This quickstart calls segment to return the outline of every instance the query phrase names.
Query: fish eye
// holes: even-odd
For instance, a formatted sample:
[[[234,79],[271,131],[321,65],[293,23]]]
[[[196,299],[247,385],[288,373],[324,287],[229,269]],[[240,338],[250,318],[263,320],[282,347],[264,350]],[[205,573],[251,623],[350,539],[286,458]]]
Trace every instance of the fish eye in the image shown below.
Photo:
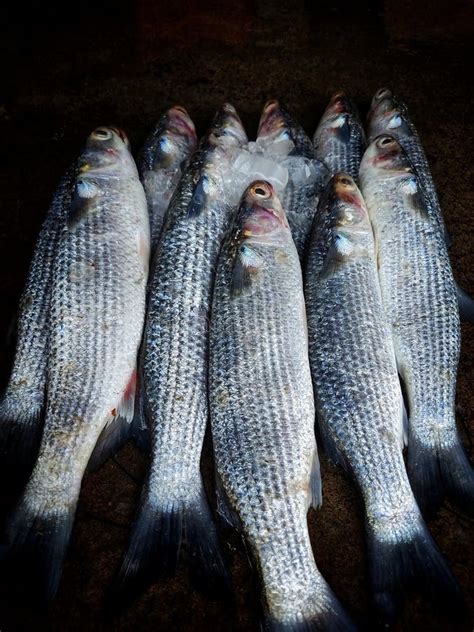
[[[273,107],[278,106],[278,101],[274,99],[272,100],[267,101],[264,107],[264,109],[265,111]]]
[[[103,128],[97,128],[92,134],[93,137],[99,140],[108,140],[113,137],[112,136],[112,132],[110,130]]]
[[[172,108],[172,109],[183,114],[187,116],[188,114],[184,107],[177,105]]]
[[[382,99],[383,97],[387,97],[391,95],[391,91],[386,88],[381,88],[376,92],[375,97],[377,99]]]
[[[259,185],[255,185],[252,189],[252,192],[258,197],[263,198],[265,199],[270,197],[271,193],[271,192],[267,186],[263,184],[257,184]]]
[[[388,145],[393,143],[393,139],[391,137],[387,136],[386,136],[379,139],[378,144],[380,147],[384,147]]]
[[[353,183],[351,179],[346,176],[344,176],[339,179],[339,181],[340,183],[347,186],[352,186]]]

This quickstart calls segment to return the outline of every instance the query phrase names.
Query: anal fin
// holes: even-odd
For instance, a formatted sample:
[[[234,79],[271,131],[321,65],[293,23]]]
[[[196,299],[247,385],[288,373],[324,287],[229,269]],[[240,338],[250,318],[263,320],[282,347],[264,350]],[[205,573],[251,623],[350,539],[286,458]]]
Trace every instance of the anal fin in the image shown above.
[[[111,411],[108,419],[99,437],[88,464],[88,470],[96,470],[116,453],[127,441],[131,437],[133,429],[133,422],[135,410],[135,402],[137,375],[136,369],[134,370],[129,380],[118,405]]]

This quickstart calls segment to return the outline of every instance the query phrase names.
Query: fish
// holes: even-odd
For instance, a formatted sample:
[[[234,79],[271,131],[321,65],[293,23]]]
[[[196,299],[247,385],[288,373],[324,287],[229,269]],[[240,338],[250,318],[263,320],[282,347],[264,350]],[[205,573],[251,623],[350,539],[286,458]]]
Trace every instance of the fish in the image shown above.
[[[210,325],[209,396],[216,473],[217,507],[221,516],[242,533],[260,572],[267,630],[352,630],[351,622],[316,566],[308,533],[307,514],[310,505],[317,508],[321,501],[321,485],[318,454],[314,430],[314,403],[308,357],[306,321],[301,270],[298,255],[283,208],[271,184],[265,181],[255,181],[245,192],[231,232],[224,245],[218,262]]]
[[[168,207],[173,194],[186,167],[189,159],[196,146],[197,142],[195,127],[186,110],[180,106],[175,106],[162,115],[145,142],[137,162],[140,177],[146,194],[150,218],[151,248],[152,258],[159,239]]]
[[[461,599],[458,585],[427,529],[410,486],[403,458],[405,430],[403,398],[399,380],[391,329],[386,319],[378,277],[376,248],[367,208],[355,181],[349,174],[341,173],[334,175],[320,201],[309,244],[305,282],[310,364],[314,387],[318,426],[326,453],[331,461],[343,467],[354,479],[363,499],[365,508],[365,525],[373,603],[378,615],[389,621],[393,619],[403,595],[415,586],[433,597],[457,604]]]
[[[451,240],[444,220],[435,185],[421,140],[415,126],[410,118],[407,106],[387,88],[382,88],[377,91],[372,100],[367,122],[367,135],[370,143],[378,136],[385,134],[390,135],[400,143],[417,175],[420,187],[424,189],[427,202],[427,212],[434,223],[438,226],[444,237],[448,246],[452,245]],[[456,289],[461,318],[466,321],[474,323],[474,299],[456,283]]]
[[[216,262],[221,244],[241,195],[227,185],[227,176],[237,149],[247,144],[247,136],[235,108],[225,103],[216,114],[207,133],[201,140],[181,180],[169,210],[155,259],[149,285],[149,302],[143,341],[141,362],[143,406],[151,437],[151,464],[142,492],[138,513],[130,533],[129,543],[115,581],[114,593],[128,595],[135,584],[152,575],[157,576],[174,574],[180,559],[180,551],[185,548],[193,577],[206,577],[205,583],[228,584],[228,573],[220,548],[217,532],[201,477],[200,460],[208,416],[208,353],[209,319]]]
[[[291,230],[300,258],[304,257],[307,240],[309,236],[314,215],[316,211],[320,193],[330,176],[329,170],[322,161],[317,158],[316,151],[309,137],[303,129],[277,100],[270,100],[264,105],[259,124],[257,142],[264,143],[267,151],[273,146],[289,141],[294,145],[291,151],[281,164],[288,169],[288,182],[283,190],[278,193],[286,213]]]
[[[130,428],[133,415],[137,355],[143,327],[149,256],[149,225],[145,194],[124,132],[114,127],[99,127],[91,133],[77,162],[73,189],[65,223],[60,234],[52,270],[49,321],[49,352],[45,420],[37,459],[30,477],[7,526],[8,543],[11,555],[26,555],[30,567],[33,559],[41,596],[46,601],[53,599],[58,588],[84,472],[93,453],[104,437],[109,443],[115,429],[121,433],[121,419],[126,419]]]
[[[331,99],[318,125],[313,137],[313,143],[316,150],[316,155],[329,169],[332,175],[343,171],[357,180],[359,171],[360,162],[366,146],[365,133],[356,107],[352,100],[342,92],[337,92]]]
[[[47,376],[49,340],[49,314],[53,265],[61,230],[64,224],[73,188],[74,168],[70,167],[60,180],[38,236],[18,311],[16,347],[10,377],[0,400],[0,450],[3,466],[25,467],[32,459],[39,440],[42,424],[42,417],[44,410]]]
[[[393,338],[398,369],[405,388],[408,404],[408,441],[407,464],[411,485],[420,508],[428,515],[436,510],[445,496],[467,512],[472,514],[474,495],[474,475],[460,439],[455,420],[455,395],[461,336],[455,283],[443,234],[432,220],[430,213],[430,203],[409,158],[399,142],[389,135],[381,135],[370,144],[361,162],[360,176],[361,190],[366,202],[374,232],[378,259],[379,278],[384,308]]]

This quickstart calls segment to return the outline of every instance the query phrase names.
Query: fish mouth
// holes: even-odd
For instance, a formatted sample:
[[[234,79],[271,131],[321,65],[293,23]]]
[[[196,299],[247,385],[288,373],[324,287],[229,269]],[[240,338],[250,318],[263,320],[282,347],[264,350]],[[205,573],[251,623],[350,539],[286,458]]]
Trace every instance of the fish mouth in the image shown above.
[[[245,197],[245,203],[247,207],[247,215],[244,225],[244,235],[246,231],[248,236],[256,236],[266,234],[275,230],[279,227],[287,228],[288,225],[285,214],[271,184],[266,181],[262,180],[253,182],[248,188]]]
[[[391,91],[387,88],[383,87],[378,90],[375,94],[373,98],[373,103],[379,102],[384,99],[393,97],[393,95]]]
[[[329,104],[327,108],[328,113],[343,113],[349,111],[348,99],[346,95],[343,91],[339,91],[332,96],[330,100]]]
[[[171,108],[168,112],[169,117],[173,123],[183,135],[186,135],[190,137],[194,140],[198,139],[197,138],[195,127],[186,109],[182,106],[176,105]]]
[[[361,210],[365,209],[362,196],[353,178],[349,175],[345,173],[337,173],[333,179],[333,189],[336,196],[342,201],[348,204],[355,206]]]
[[[262,111],[259,123],[257,136],[265,136],[273,134],[276,131],[287,126],[286,125],[284,117],[280,104],[278,100],[273,99],[266,102]]]

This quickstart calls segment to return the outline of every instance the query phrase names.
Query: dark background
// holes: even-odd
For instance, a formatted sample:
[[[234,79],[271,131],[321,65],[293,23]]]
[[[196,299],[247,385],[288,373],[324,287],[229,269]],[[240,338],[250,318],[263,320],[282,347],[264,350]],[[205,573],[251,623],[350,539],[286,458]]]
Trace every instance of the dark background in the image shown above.
[[[4,65],[1,75],[0,127],[2,151],[0,233],[0,367],[2,382],[7,379],[12,350],[4,341],[18,302],[35,241],[55,185],[95,125],[114,123],[126,129],[136,150],[156,119],[166,108],[179,103],[187,108],[201,134],[215,111],[225,99],[236,105],[251,138],[255,135],[260,110],[266,98],[281,98],[311,135],[331,94],[342,88],[357,101],[364,117],[373,94],[379,87],[388,86],[407,102],[426,149],[453,244],[450,252],[457,282],[474,294],[473,215],[473,106],[474,0],[426,2],[419,0],[326,1],[310,2],[287,0],[283,9],[268,1],[178,2],[128,1],[42,3],[38,1],[2,6]],[[259,613],[257,588],[244,553],[233,538],[226,546],[234,577],[237,609],[192,590],[184,570],[176,578],[150,586],[130,607],[112,617],[103,608],[104,594],[118,565],[146,466],[146,459],[133,445],[129,445],[96,473],[85,476],[69,555],[57,599],[48,609],[38,609],[22,596],[13,601],[11,587],[20,580],[0,568],[0,630],[223,630],[258,631]],[[316,559],[326,579],[357,621],[364,624],[368,608],[362,514],[354,485],[322,458],[324,507],[309,517]],[[472,616],[474,603],[469,573],[473,572],[472,523],[446,504],[429,526],[462,586]],[[462,324],[463,342],[458,382],[457,417],[468,450],[472,458],[473,416],[474,326]],[[461,624],[435,613],[431,604],[413,596],[403,610],[395,630],[472,630],[468,620]],[[208,441],[203,461],[210,480],[210,450]]]

